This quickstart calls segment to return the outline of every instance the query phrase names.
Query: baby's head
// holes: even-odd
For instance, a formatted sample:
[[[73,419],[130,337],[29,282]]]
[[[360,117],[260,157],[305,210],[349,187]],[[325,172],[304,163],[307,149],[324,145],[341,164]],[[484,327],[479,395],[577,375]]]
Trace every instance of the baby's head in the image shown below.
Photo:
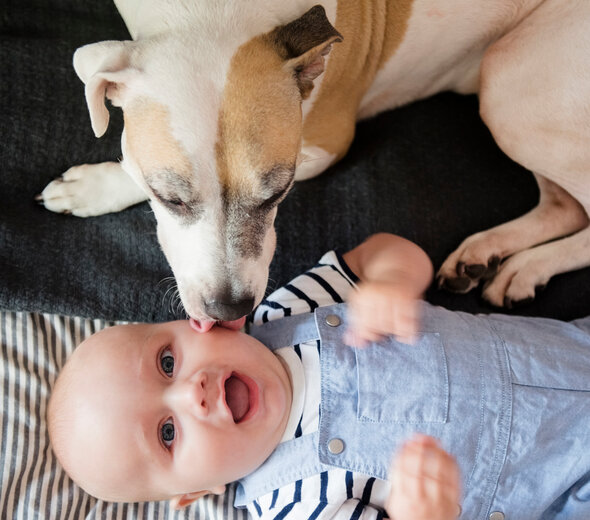
[[[124,325],[106,329],[90,337],[76,349],[58,378],[49,404],[48,417],[49,432],[54,452],[68,474],[85,490],[96,497],[112,501],[172,500],[174,506],[183,507],[208,492],[222,493],[226,484],[251,473],[269,456],[279,442],[286,426],[291,402],[291,388],[287,372],[278,358],[258,341],[242,333],[217,327],[204,334],[193,331],[187,320],[161,324]]]

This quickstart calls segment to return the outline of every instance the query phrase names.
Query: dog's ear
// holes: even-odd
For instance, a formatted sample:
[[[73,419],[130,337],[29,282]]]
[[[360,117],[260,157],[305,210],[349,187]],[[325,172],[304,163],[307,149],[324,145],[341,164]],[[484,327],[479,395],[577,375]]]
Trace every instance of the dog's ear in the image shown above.
[[[316,5],[299,18],[284,26],[277,28],[274,32],[275,41],[282,49],[282,53],[287,61],[286,66],[293,70],[303,99],[307,98],[313,88],[313,80],[323,73],[325,65],[325,56],[330,52],[333,43],[342,41],[342,36],[330,23],[326,16],[324,8],[320,5]]]
[[[102,136],[108,127],[109,113],[105,105],[105,95],[115,106],[121,106],[124,101],[124,97],[130,83],[139,73],[137,69],[130,66],[130,48],[134,42],[116,41],[105,41],[84,46],[76,50],[73,61],[75,71],[85,84],[85,94],[91,121],[92,128],[97,138]]]

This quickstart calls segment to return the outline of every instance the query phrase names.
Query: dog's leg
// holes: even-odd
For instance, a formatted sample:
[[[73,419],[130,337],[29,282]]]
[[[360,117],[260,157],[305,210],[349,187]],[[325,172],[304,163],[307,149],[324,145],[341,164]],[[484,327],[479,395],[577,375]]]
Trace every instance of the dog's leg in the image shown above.
[[[295,180],[300,181],[309,179],[315,177],[325,171],[335,160],[338,154],[330,153],[317,146],[303,146],[302,150],[301,150],[295,174]]]
[[[330,166],[345,156],[353,140],[356,127],[356,114],[357,106],[348,100],[343,101],[339,106],[335,99],[322,99],[315,104],[310,112],[306,117],[303,127],[302,147],[298,157],[295,180],[300,181],[315,177],[323,172]]]
[[[480,84],[480,112],[501,149],[515,161],[534,172],[540,189],[540,200],[538,206],[518,219],[468,238],[443,264],[439,272],[439,284],[464,293],[475,286],[482,278],[490,280],[484,290],[484,297],[496,305],[504,305],[533,297],[536,285],[544,285],[552,275],[589,264],[590,260],[585,244],[588,240],[588,211],[590,207],[590,123],[587,116],[587,101],[590,95],[590,76],[586,74],[589,64],[590,41],[587,36],[587,21],[590,17],[590,5],[584,2],[544,2],[516,27],[488,49],[482,62]],[[563,237],[573,233],[571,237],[536,247],[536,245]]]
[[[457,292],[467,292],[479,283],[480,279],[488,279],[494,276],[502,260],[518,252],[559,237],[578,231],[587,225],[588,219],[583,207],[564,190],[555,184],[540,176],[536,176],[540,191],[539,204],[529,212],[518,218],[489,230],[474,234],[463,241],[461,245],[445,260],[438,273],[439,285]]]
[[[120,211],[134,204],[147,200],[146,194],[122,168],[118,162],[106,162],[98,164],[86,164],[72,167],[61,176],[50,183],[37,198],[46,208],[54,212],[71,214],[81,217],[90,217]]]
[[[590,265],[590,226],[568,237],[543,244],[516,254],[502,263],[496,276],[488,283],[484,287],[482,294],[485,299],[495,306],[511,307],[516,303],[532,301],[538,288],[544,288],[550,278],[557,274],[582,268]]]
[[[334,108],[326,110],[323,104],[315,109],[305,122],[303,137],[303,145],[298,158],[298,162],[295,174],[295,180],[299,181],[312,178],[320,174],[346,154],[354,138],[356,123],[354,107],[347,105],[343,106],[339,111]]]
[[[504,303],[504,295],[500,289],[508,290],[508,279],[515,276],[514,269],[523,272],[514,282],[519,282],[521,286],[530,285],[526,290],[513,288],[508,298],[513,301],[530,297],[534,292],[536,285],[544,285],[554,273],[542,272],[541,265],[546,263],[541,253],[528,254],[540,248],[525,251],[534,246],[579,231],[588,225],[588,216],[582,205],[562,188],[541,176],[536,176],[540,191],[539,203],[533,210],[516,219],[486,231],[469,236],[445,261],[438,272],[439,285],[457,292],[467,292],[479,283],[481,279],[489,279],[495,276],[499,277],[498,283],[493,282],[489,284],[486,290],[487,299],[498,306]],[[536,262],[536,267],[525,266],[527,258]],[[512,255],[512,257],[500,266],[500,261]],[[548,262],[554,264],[558,257]],[[555,270],[558,266],[551,266],[551,270]]]

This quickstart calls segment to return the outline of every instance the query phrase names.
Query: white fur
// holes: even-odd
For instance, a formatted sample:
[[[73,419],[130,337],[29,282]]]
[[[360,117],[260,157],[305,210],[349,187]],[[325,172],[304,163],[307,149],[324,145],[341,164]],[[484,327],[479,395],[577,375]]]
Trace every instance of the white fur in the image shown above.
[[[41,196],[46,208],[55,212],[67,212],[79,217],[90,217],[112,212],[117,212],[145,200],[146,195],[123,169],[119,163],[111,162],[96,164],[86,164],[72,167],[63,174],[61,178],[49,184],[43,191]]]

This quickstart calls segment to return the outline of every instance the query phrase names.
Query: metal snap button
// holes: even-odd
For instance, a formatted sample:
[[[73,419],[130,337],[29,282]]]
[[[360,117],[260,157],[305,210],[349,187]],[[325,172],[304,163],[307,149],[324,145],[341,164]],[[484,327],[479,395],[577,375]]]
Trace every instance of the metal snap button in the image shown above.
[[[340,325],[342,323],[341,322],[340,318],[336,315],[328,315],[325,320],[326,324],[332,327],[336,327]]]
[[[498,511],[494,511],[496,512],[492,512],[489,516],[489,520],[504,520],[505,516],[502,512]]]
[[[328,443],[328,449],[332,454],[337,455],[343,452],[344,450],[344,443],[341,439],[337,438],[332,438]]]

